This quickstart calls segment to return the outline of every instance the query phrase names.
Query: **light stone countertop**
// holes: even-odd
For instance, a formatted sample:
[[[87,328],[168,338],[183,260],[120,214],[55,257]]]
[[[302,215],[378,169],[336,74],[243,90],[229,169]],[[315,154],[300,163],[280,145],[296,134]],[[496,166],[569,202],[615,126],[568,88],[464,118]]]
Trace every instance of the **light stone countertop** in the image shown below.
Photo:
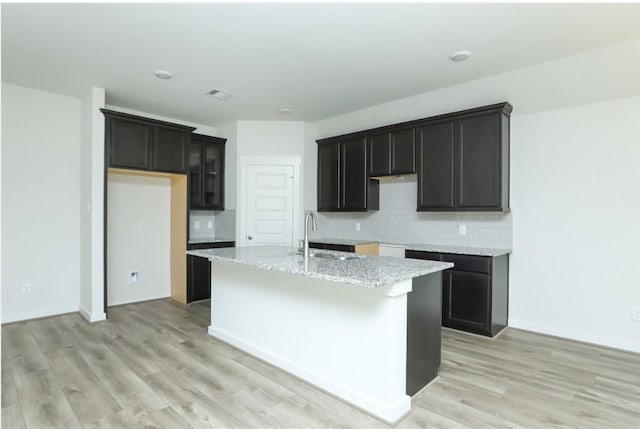
[[[245,247],[195,250],[187,251],[187,254],[207,258],[213,261],[219,260],[298,275],[368,288],[374,288],[384,286],[401,281],[440,271],[453,267],[452,263],[378,256],[360,255],[356,258],[342,261],[334,259],[318,258],[309,258],[306,265],[303,256],[298,254],[296,248],[281,246],[253,246]],[[354,255],[351,253],[320,251],[326,253],[332,253],[340,255]]]
[[[512,253],[512,251],[508,249],[486,248],[481,247],[461,246],[443,245],[423,243],[413,243],[402,245],[409,250],[423,251],[443,253],[470,255],[494,257]]]

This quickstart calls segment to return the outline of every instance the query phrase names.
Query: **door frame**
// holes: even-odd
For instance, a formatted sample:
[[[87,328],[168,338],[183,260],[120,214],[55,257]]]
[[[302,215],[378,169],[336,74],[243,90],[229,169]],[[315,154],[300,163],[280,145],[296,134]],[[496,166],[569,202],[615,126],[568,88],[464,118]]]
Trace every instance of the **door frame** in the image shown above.
[[[249,166],[289,166],[293,167],[293,236],[294,244],[300,236],[301,212],[301,194],[300,177],[301,157],[289,156],[282,157],[240,156],[240,169],[238,179],[238,194],[237,203],[239,212],[237,219],[239,219],[236,230],[236,242],[241,246],[247,246],[247,233],[246,229],[247,213],[248,210],[246,200],[248,182],[247,179]]]

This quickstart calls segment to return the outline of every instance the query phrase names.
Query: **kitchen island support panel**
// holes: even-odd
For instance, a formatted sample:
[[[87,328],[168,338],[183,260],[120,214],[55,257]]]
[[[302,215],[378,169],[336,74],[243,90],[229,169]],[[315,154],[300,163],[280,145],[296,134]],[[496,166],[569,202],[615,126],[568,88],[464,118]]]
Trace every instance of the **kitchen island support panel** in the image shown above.
[[[407,323],[407,332],[406,393],[411,396],[415,395],[437,376],[441,360],[441,329],[442,307],[442,271],[427,275],[413,278],[412,291],[408,294]]]
[[[212,260],[212,289],[210,334],[305,380],[390,423],[395,423],[411,409],[411,399],[406,393],[407,341],[407,294],[412,290],[412,280],[403,280],[393,284],[376,288],[365,288],[313,278],[288,274],[225,261]],[[439,335],[436,347],[440,350]],[[438,280],[442,274],[435,273]]]

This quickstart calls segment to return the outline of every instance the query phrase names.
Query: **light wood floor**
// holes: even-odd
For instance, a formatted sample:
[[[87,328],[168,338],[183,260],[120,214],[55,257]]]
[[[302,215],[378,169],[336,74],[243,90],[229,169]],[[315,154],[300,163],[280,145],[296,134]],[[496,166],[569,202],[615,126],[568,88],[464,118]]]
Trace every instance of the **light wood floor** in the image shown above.
[[[184,306],[167,299],[111,308],[109,321],[88,325],[77,313],[2,326],[2,429],[72,427],[101,428],[268,428],[313,428],[317,427],[386,428],[385,424],[287,374],[208,336],[206,332],[209,316],[208,302]],[[439,379],[413,399],[413,410],[396,427],[405,428],[640,428],[640,355],[510,329],[494,340],[443,330],[443,358]]]

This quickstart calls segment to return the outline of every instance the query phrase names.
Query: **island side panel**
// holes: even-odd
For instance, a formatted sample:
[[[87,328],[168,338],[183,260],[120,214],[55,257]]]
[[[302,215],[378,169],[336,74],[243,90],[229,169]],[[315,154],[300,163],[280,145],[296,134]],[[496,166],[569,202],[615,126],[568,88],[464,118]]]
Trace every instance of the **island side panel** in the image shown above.
[[[316,279],[227,262],[214,260],[212,268],[212,289],[210,334],[295,375],[390,423],[394,423],[410,410],[411,403],[406,391],[407,292],[411,290],[411,279],[380,288],[366,288]]]
[[[408,296],[407,323],[407,376],[406,393],[411,396],[417,393],[437,376],[441,360],[441,334],[442,312],[442,272],[434,273],[414,278],[412,289]]]

